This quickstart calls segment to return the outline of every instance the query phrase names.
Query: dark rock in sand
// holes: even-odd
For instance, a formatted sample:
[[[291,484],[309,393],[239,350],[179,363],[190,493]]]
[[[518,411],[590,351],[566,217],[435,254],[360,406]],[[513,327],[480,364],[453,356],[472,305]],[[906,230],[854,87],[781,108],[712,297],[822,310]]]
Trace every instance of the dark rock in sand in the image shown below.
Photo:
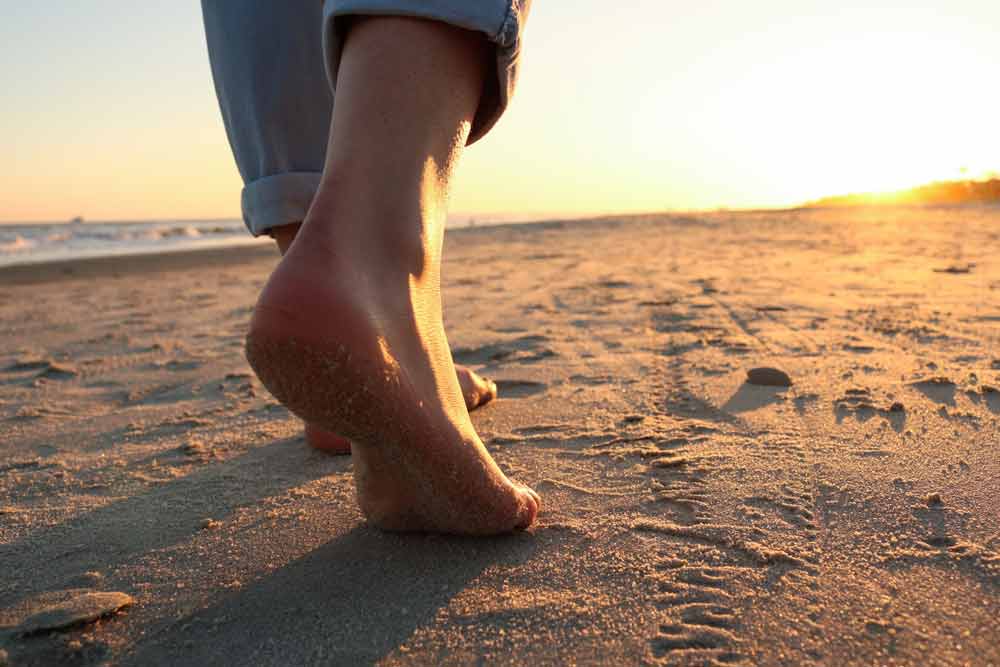
[[[757,367],[747,371],[747,382],[754,385],[763,386],[790,387],[793,383],[788,374],[779,369],[768,367]]]
[[[905,406],[900,402],[894,402],[889,408],[889,412],[905,412]]]
[[[115,613],[123,608],[133,604],[134,600],[131,596],[120,592],[95,592],[79,595],[61,603],[52,605],[27,618],[18,628],[18,634],[24,636],[44,632],[64,629],[94,621],[98,619]]]
[[[928,507],[942,507],[944,503],[940,493],[935,492],[930,494],[924,499]]]

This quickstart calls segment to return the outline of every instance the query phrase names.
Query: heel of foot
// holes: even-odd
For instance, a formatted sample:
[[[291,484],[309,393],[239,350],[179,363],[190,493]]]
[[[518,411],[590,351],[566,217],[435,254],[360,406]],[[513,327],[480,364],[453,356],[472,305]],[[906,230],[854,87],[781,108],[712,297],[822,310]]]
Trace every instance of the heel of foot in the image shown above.
[[[291,337],[270,335],[252,331],[246,338],[245,352],[248,361],[261,381],[277,400],[306,422],[353,440],[367,440],[385,416],[378,414],[378,406],[386,404],[385,397],[398,393],[399,377],[391,366],[380,368],[340,345],[322,350]]]

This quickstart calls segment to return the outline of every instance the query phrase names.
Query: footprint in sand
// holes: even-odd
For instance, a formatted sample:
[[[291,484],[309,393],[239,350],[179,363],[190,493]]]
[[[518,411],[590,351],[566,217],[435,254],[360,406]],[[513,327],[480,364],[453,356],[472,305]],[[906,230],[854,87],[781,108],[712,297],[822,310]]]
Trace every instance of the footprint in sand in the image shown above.
[[[543,345],[550,339],[540,335],[526,335],[510,341],[493,343],[473,348],[456,348],[452,353],[455,363],[467,365],[498,365],[502,363],[533,363],[555,356],[557,352]]]
[[[955,404],[956,384],[949,378],[942,376],[936,376],[910,383],[910,386],[918,390],[928,398],[933,401],[940,404],[954,406]]]

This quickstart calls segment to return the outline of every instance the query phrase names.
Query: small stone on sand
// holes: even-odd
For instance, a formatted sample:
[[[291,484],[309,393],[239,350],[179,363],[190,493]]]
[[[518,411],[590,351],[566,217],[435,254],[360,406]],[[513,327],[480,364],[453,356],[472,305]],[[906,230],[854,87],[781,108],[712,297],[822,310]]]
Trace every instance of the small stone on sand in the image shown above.
[[[934,492],[927,495],[925,499],[927,506],[932,507],[940,507],[944,505],[944,503],[940,493]]]
[[[222,522],[209,518],[207,518],[202,521],[201,526],[202,530],[214,530],[219,528],[222,526]]]
[[[63,629],[91,622],[116,612],[134,603],[134,597],[120,592],[96,592],[76,596],[64,602],[52,605],[27,618],[18,628],[18,634],[23,636],[43,632]]]
[[[757,367],[747,371],[747,383],[760,386],[769,386],[790,387],[793,383],[790,377],[782,370],[770,367]]]
[[[905,412],[905,407],[902,403],[897,401],[893,403],[889,408],[889,412]]]

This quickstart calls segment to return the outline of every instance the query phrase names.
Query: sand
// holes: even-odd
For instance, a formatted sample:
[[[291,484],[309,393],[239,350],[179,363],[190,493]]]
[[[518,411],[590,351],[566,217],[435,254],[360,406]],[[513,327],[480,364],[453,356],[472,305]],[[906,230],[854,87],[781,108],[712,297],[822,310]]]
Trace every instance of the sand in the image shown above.
[[[366,526],[354,502],[350,459],[309,451],[295,419],[258,384],[241,354],[254,296],[278,257],[267,247],[72,263],[0,272],[0,665],[345,664],[1000,665],[1000,232],[1000,212],[976,209],[663,215],[449,231],[444,268],[447,322],[456,359],[497,380],[501,398],[474,413],[474,421],[504,471],[542,492],[545,505],[537,526],[524,534],[486,539],[386,534]],[[792,386],[751,385],[747,373],[757,367],[786,373]],[[38,621],[76,610],[84,614],[67,627],[41,628]]]

